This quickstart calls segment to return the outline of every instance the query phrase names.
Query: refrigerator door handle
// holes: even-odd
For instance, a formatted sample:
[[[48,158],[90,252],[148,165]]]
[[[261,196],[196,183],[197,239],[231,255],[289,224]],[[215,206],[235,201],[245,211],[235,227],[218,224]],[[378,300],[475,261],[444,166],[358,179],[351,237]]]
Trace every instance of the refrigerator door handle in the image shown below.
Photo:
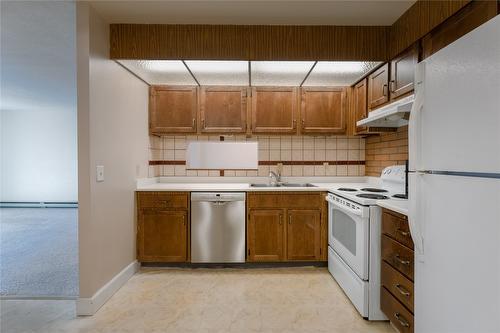
[[[414,243],[415,255],[417,261],[422,262],[424,261],[424,242],[422,226],[423,222],[423,205],[421,200],[422,196],[422,192],[421,190],[423,178],[426,173],[424,172],[415,172],[410,176],[412,180],[409,187],[409,211],[408,222],[412,238]]]
[[[424,84],[425,62],[417,64],[415,71],[415,99],[410,112],[409,121],[408,137],[409,147],[409,170],[413,171],[421,168],[421,129],[421,115],[424,104]]]

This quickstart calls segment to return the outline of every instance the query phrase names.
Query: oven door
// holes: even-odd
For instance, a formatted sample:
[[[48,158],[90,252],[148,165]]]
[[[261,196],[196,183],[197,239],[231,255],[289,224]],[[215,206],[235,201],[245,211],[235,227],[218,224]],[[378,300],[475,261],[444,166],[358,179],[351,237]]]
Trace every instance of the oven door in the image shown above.
[[[329,226],[328,231],[329,237],[329,245],[358,276],[364,280],[368,280],[369,246],[369,208],[367,207],[358,205],[344,199],[340,202],[329,199]],[[345,204],[347,201],[351,206],[350,207]],[[354,206],[358,207],[356,209],[352,208]]]

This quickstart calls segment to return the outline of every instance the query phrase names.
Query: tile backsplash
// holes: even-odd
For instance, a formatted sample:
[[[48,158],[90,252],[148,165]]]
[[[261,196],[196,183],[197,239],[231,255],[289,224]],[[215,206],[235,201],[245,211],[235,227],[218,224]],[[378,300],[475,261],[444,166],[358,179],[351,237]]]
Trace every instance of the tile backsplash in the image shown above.
[[[282,176],[365,176],[365,139],[357,137],[334,136],[253,136],[248,138],[244,135],[223,135],[224,141],[258,141],[259,170],[246,171],[242,170],[224,170],[223,175],[227,177],[262,176],[268,176],[269,172],[281,169]],[[221,136],[195,135],[191,136],[150,136],[150,145],[149,149],[150,155],[149,177],[168,176],[198,176],[202,177],[211,176],[217,177],[222,175],[221,170],[186,170],[186,149],[189,141],[221,141]]]

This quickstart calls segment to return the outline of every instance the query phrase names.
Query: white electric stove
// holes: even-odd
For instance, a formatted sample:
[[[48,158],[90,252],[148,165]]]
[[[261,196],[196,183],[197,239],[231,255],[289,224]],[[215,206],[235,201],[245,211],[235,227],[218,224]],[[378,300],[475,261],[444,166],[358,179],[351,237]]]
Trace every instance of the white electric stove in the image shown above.
[[[369,320],[387,320],[386,316],[380,311],[380,261],[381,208],[375,204],[379,200],[405,200],[405,166],[398,165],[385,168],[378,183],[353,183],[341,184],[330,190],[326,198],[329,203],[329,210],[328,241],[329,245],[328,260],[328,267],[330,272],[342,288],[353,304],[363,317]]]

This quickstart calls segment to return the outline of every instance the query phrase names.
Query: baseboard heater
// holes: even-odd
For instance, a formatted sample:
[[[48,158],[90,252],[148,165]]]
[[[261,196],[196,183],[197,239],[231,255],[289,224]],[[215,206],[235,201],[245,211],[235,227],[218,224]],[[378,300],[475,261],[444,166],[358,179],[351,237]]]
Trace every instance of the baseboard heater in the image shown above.
[[[78,208],[78,202],[0,202],[0,207],[3,208]]]

